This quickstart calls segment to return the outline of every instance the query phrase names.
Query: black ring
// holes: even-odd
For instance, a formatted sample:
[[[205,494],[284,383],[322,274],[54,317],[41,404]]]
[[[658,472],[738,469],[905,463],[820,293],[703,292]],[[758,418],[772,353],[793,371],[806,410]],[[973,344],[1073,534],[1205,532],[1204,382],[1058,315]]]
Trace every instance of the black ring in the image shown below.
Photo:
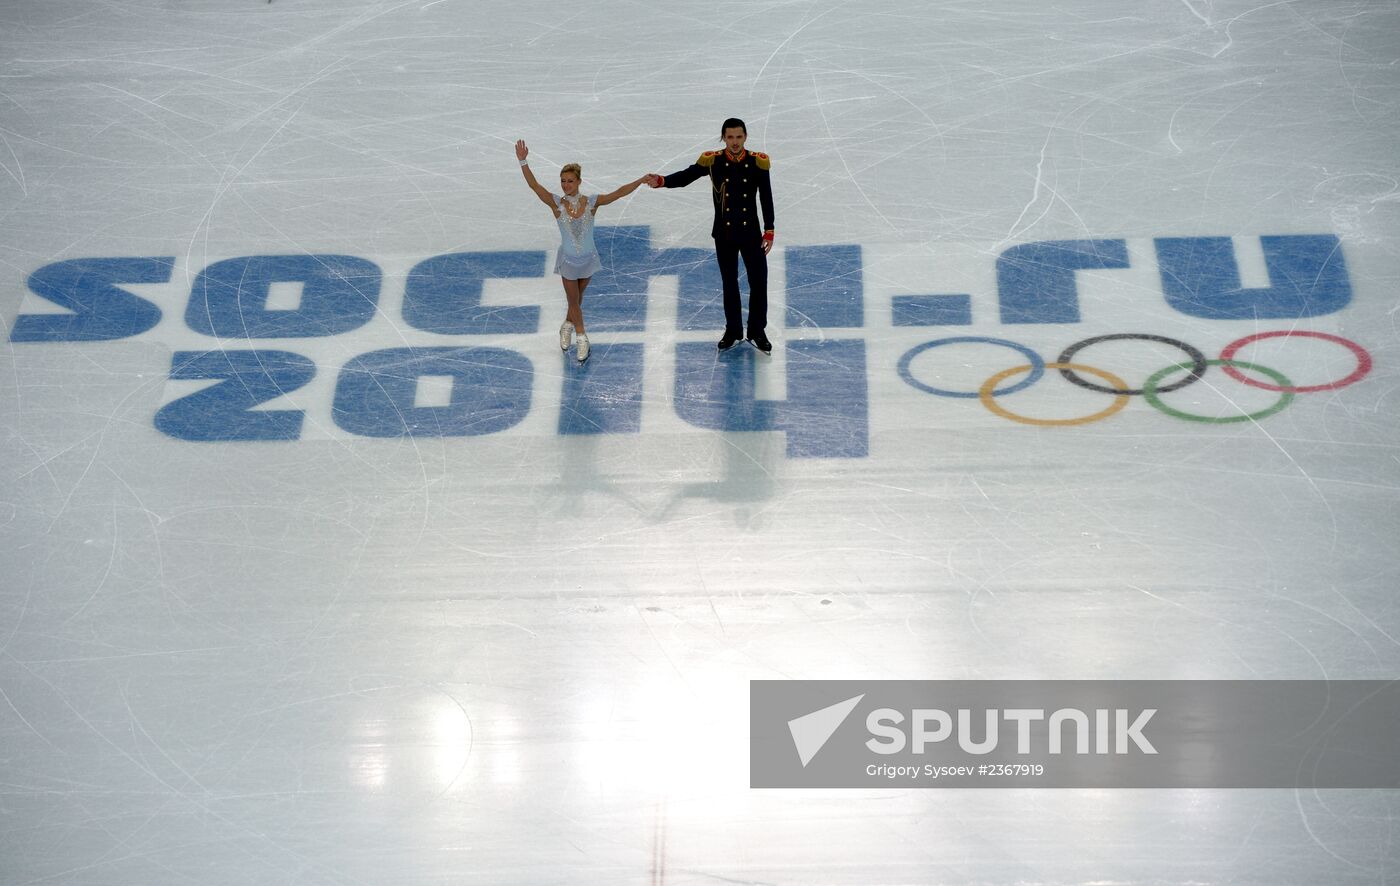
[[[1097,343],[1114,340],[1141,340],[1158,342],[1176,347],[1190,357],[1192,362],[1191,372],[1182,381],[1156,388],[1158,394],[1177,390],[1199,380],[1207,369],[1208,364],[1205,355],[1194,347],[1179,340],[1153,334],[1119,333],[1098,336],[1086,339],[1071,345],[1064,350],[1055,362],[1064,364],[1074,362],[1073,358],[1080,350]],[[1140,395],[1144,393],[1142,389],[1118,390],[1087,381],[1068,368],[1058,370],[1065,379],[1078,386],[1099,392],[1115,395]]]

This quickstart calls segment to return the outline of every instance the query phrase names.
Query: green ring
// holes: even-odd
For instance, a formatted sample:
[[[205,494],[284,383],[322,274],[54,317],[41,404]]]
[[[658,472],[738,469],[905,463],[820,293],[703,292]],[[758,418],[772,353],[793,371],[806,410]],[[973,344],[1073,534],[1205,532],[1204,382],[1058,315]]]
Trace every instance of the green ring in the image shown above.
[[[1166,367],[1149,377],[1143,385],[1143,395],[1145,400],[1160,411],[1183,420],[1214,424],[1222,424],[1249,421],[1257,421],[1272,415],[1287,407],[1295,397],[1290,390],[1284,390],[1279,400],[1268,408],[1254,413],[1221,418],[1191,414],[1173,408],[1165,404],[1158,395],[1157,384],[1169,374],[1179,371],[1191,371],[1195,366],[1191,363],[1183,363]],[[1214,359],[1206,361],[1206,366],[1224,366],[1254,370],[1270,377],[1282,388],[1293,388],[1292,383],[1281,372],[1256,364],[1234,360]]]

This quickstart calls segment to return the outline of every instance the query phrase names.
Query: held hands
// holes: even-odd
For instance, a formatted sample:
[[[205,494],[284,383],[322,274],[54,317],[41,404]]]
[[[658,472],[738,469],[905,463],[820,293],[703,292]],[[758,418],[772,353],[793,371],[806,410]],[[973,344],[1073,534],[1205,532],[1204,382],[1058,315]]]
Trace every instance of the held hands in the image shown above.
[[[661,187],[663,179],[660,175],[653,173],[647,173],[643,178],[644,183],[654,189]]]

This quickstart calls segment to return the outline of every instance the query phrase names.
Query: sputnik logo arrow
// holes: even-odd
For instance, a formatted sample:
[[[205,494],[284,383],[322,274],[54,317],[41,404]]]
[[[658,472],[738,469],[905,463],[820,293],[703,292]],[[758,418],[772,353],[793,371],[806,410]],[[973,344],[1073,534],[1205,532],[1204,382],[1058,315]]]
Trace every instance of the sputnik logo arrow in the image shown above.
[[[863,694],[789,721],[788,726],[803,767],[816,755],[863,698]]]

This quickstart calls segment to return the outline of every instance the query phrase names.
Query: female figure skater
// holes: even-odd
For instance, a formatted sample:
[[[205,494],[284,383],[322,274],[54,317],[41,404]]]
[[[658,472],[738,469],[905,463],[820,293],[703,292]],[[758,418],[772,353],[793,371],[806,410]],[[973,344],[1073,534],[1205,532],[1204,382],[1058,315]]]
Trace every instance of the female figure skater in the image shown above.
[[[588,197],[579,194],[581,167],[573,162],[561,168],[560,180],[563,196],[552,194],[537,181],[527,162],[528,149],[522,139],[516,142],[516,154],[526,182],[542,202],[549,206],[557,221],[562,240],[553,272],[560,274],[568,305],[567,316],[559,331],[560,349],[568,351],[573,337],[577,332],[577,360],[581,363],[588,359],[590,348],[581,307],[583,295],[591,279],[602,267],[593,238],[594,216],[598,208],[628,195],[642,184],[649,182],[649,176],[643,176],[607,194]]]

